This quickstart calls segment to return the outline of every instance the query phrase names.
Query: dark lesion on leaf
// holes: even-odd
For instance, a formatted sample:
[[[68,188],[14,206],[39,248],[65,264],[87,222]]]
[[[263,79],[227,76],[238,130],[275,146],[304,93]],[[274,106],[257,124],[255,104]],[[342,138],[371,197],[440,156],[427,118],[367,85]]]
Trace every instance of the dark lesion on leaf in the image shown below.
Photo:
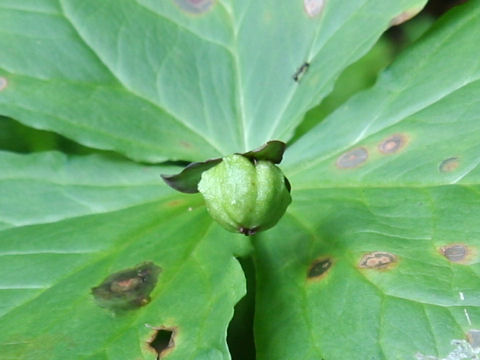
[[[388,155],[396,153],[404,148],[408,142],[408,137],[404,134],[394,134],[389,137],[383,140],[378,146],[378,150],[382,153],[386,155]]]
[[[451,262],[459,264],[467,264],[471,263],[474,258],[476,258],[477,252],[475,248],[461,243],[453,243],[455,244],[450,244],[443,246],[439,249],[440,253],[448,260]]]
[[[98,304],[103,307],[109,308],[115,311],[135,309],[150,303],[150,294],[156,285],[159,273],[161,272],[161,268],[152,262],[146,262],[138,265],[133,268],[122,270],[112,274],[105,279],[101,284],[91,289],[91,292]]]
[[[175,336],[178,330],[174,327],[170,328],[161,326],[163,327],[154,328],[155,331],[150,339],[147,343],[149,349],[155,352],[157,360],[165,356],[172,351],[175,346]]]
[[[352,169],[357,167],[366,162],[368,158],[368,150],[363,147],[359,147],[348,151],[345,153],[339,156],[336,162],[336,166],[340,169]]]
[[[388,252],[380,251],[375,251],[363,255],[359,263],[359,267],[369,269],[384,270],[391,269],[398,261],[397,257],[393,254]]]
[[[324,277],[325,275],[331,267],[333,263],[332,259],[329,257],[325,257],[318,259],[314,260],[310,266],[308,271],[307,274],[308,279],[318,279]]]
[[[452,172],[456,170],[459,166],[460,165],[460,161],[458,157],[451,157],[442,161],[439,166],[439,170],[444,173]]]

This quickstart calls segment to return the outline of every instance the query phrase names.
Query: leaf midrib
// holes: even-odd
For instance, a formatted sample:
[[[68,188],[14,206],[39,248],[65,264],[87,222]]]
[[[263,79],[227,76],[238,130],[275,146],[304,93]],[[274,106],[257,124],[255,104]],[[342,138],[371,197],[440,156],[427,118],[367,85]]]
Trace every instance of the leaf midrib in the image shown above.
[[[64,0],[60,0],[62,11],[64,17],[75,31],[78,37],[104,67],[118,82],[123,88],[134,96],[150,104],[162,112],[166,113],[169,116],[179,124],[196,135],[202,139],[211,146],[214,150],[220,154],[224,154],[218,146],[212,142],[212,140],[205,136],[195,128],[188,123],[180,120],[180,117],[176,116],[171,110],[161,106],[148,98],[141,95],[126,85],[108,65],[107,63],[102,60],[95,50],[81,34],[79,30],[75,25],[73,21],[67,13],[63,4]]]

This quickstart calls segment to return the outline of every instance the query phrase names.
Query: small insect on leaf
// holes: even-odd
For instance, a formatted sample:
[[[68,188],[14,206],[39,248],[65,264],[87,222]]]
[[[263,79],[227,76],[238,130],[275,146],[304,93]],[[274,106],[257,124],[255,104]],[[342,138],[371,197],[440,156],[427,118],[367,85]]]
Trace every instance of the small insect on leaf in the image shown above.
[[[297,70],[294,74],[293,77],[294,81],[296,82],[300,82],[300,81],[307,71],[310,65],[308,62],[304,62]]]

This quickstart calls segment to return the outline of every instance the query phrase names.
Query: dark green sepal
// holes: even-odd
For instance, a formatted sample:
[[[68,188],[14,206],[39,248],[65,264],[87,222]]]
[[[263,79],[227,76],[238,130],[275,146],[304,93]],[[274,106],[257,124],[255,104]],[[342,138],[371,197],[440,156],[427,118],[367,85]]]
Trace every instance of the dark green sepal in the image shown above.
[[[192,162],[179,173],[174,175],[161,175],[162,179],[171,187],[176,190],[185,193],[198,193],[198,184],[204,171],[208,170],[222,161],[222,158],[216,158],[214,159],[210,159],[203,162]],[[273,140],[256,149],[242,154],[238,153],[253,162],[262,160],[269,161],[275,164],[279,164],[283,158],[283,154],[286,148],[286,144],[277,140]],[[287,187],[290,191],[288,180],[286,180]]]

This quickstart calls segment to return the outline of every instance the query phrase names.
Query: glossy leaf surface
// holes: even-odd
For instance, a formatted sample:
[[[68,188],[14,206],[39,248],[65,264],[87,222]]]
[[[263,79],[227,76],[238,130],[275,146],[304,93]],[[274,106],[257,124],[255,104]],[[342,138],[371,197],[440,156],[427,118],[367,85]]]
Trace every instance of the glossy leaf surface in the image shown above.
[[[480,215],[480,86],[480,3],[472,1],[441,19],[420,41],[402,54],[371,89],[355,97],[287,149],[281,168],[292,184],[292,204],[278,226],[253,239],[257,275],[256,342],[258,359],[411,359],[432,356],[443,360],[456,350],[452,340],[473,341],[480,328],[479,277]],[[287,141],[306,111],[327,94],[339,72],[365,52],[398,13],[424,5],[422,1],[355,1],[351,2],[289,1],[283,2],[106,0],[101,2],[59,0],[24,1],[0,0],[0,46],[11,51],[0,52],[0,112],[37,128],[51,129],[92,147],[114,150],[133,159],[150,162],[169,160],[199,161],[248,150],[275,138]],[[158,175],[180,171],[175,167],[151,167],[102,156],[68,157],[54,153],[24,156],[0,153],[0,358],[156,359],[157,355],[149,346],[156,331],[172,331],[174,346],[167,350],[171,359],[229,359],[225,336],[234,305],[244,293],[244,276],[234,256],[249,252],[244,237],[229,234],[212,223],[199,196],[176,194],[165,186]],[[119,312],[95,300],[92,291],[113,274],[140,267],[146,262],[161,268],[152,292],[123,298],[139,306]],[[103,289],[127,292],[145,276],[111,282]]]
[[[477,346],[472,337],[480,327],[480,270],[478,252],[480,244],[480,170],[479,120],[480,108],[480,49],[475,34],[480,31],[480,5],[470,3],[446,15],[428,34],[402,56],[381,77],[375,86],[352,99],[289,149],[285,157],[285,174],[291,181],[293,202],[282,222],[255,243],[259,276],[256,315],[257,348],[261,359],[293,358],[300,359],[342,359],[346,358],[383,359],[446,358],[457,350],[452,341],[470,339],[472,348]],[[452,358],[470,358],[465,349]],[[456,62],[464,65],[441,72],[448,65]]]
[[[253,149],[272,139],[288,140],[305,113],[330,91],[337,76],[345,67],[366,52],[394,18],[407,9],[423,7],[425,0],[328,2],[319,7],[323,1],[282,1],[146,0],[107,0],[99,4],[94,0],[59,0],[23,1],[1,0],[0,5],[0,47],[10,50],[0,53],[0,111],[29,125],[58,132],[91,147],[114,150],[137,160],[156,162],[165,159],[199,161]],[[301,78],[298,72],[307,61],[310,65]]]
[[[226,328],[233,313],[233,306],[244,293],[244,278],[240,267],[233,255],[245,250],[241,237],[234,238],[215,225],[206,212],[199,196],[188,197],[172,193],[158,178],[157,191],[153,191],[149,200],[137,205],[134,201],[118,210],[114,208],[90,211],[50,222],[21,226],[0,230],[0,358],[8,359],[33,357],[37,359],[130,359],[134,358],[155,359],[157,354],[148,346],[158,329],[167,329],[173,332],[174,347],[170,350],[172,359],[197,358],[225,358],[229,357],[225,339]],[[102,290],[104,294],[115,291],[124,293],[113,307],[108,301],[101,303],[93,295],[107,276],[139,266],[144,262],[158,268],[158,279],[147,292],[139,292],[148,295],[128,303],[130,279],[120,279]],[[61,157],[61,161],[54,170],[43,169],[43,176],[47,178],[67,172],[78,181],[83,173],[71,167],[72,163],[82,162],[82,171],[94,175],[96,166],[102,165],[104,169],[115,166],[126,174],[116,182],[123,187],[112,187],[119,197],[129,188],[134,195],[139,186],[129,176],[139,170],[134,165],[97,157],[78,159]],[[74,197],[76,203],[89,200],[90,194],[80,187],[68,189],[71,196],[55,200],[55,209],[69,208]],[[39,175],[36,167],[31,165],[23,168],[23,177]],[[18,161],[31,162],[36,157],[27,155]],[[45,158],[56,159],[59,154],[47,154]],[[28,181],[17,176],[17,180]],[[34,186],[36,180],[29,180]],[[109,179],[111,187],[114,179]],[[29,203],[23,198],[23,204]],[[139,275],[146,281],[145,275]]]

